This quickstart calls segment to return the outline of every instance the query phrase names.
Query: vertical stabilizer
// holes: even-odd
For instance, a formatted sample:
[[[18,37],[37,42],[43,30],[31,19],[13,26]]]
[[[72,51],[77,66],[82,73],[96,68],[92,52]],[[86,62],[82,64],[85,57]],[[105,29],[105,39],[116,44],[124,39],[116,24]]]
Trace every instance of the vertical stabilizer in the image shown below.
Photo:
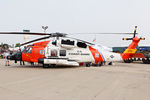
[[[132,42],[129,46],[121,55],[123,60],[125,60],[131,58],[132,58],[133,54],[136,53],[137,49],[135,48],[137,47],[139,42],[141,41],[139,40],[145,40],[145,38],[140,38],[136,37],[136,33],[137,35],[136,31],[137,27],[136,25],[135,28],[133,38],[123,38],[123,40],[132,40]]]

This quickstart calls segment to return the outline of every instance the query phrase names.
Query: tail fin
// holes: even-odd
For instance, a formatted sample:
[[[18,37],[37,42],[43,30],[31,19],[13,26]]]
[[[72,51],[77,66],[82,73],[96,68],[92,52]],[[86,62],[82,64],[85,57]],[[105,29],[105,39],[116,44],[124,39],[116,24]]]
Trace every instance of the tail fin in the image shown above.
[[[132,40],[132,42],[129,46],[121,55],[123,60],[125,60],[133,57],[131,56],[137,51],[136,47],[137,47],[139,42],[141,41],[139,40],[145,40],[145,38],[140,38],[136,37],[137,32],[136,34],[136,32],[137,26],[135,26],[134,34],[133,38],[123,38],[123,40]]]

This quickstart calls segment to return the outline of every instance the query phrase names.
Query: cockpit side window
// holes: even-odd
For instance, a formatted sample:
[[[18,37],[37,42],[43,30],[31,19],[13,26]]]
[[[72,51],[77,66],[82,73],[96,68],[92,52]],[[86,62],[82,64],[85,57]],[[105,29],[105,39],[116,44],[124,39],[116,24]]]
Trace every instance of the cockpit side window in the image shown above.
[[[32,53],[32,47],[27,47],[24,51],[24,53]]]
[[[77,42],[77,46],[81,48],[87,48],[87,44],[83,42]]]

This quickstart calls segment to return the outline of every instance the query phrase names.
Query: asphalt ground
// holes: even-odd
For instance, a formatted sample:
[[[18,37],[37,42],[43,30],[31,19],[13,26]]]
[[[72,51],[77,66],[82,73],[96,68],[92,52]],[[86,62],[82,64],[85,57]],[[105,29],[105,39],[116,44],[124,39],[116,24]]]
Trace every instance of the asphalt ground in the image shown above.
[[[11,66],[5,66],[4,61],[5,60],[0,60],[0,100],[150,100],[150,65],[149,65],[138,63],[127,64],[123,63],[114,63],[116,64],[112,66],[94,67],[59,67],[44,69],[40,65],[32,66],[28,64],[24,66],[20,66],[18,62],[18,64],[14,64],[14,62],[11,62]]]

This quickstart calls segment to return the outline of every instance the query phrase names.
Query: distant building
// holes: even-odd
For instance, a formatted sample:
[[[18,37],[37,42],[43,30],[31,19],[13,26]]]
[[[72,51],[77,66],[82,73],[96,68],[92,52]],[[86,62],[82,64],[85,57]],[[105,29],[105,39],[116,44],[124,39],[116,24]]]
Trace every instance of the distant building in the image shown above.
[[[138,53],[139,52],[145,51],[150,52],[150,46],[138,46],[140,47],[136,47]],[[128,48],[126,47],[112,47],[114,53],[115,52],[122,53]]]
[[[136,53],[142,53],[146,58],[150,58],[150,46],[140,46],[135,49],[137,49]],[[124,52],[127,47],[113,47],[112,50],[113,48],[113,52],[122,53]]]

